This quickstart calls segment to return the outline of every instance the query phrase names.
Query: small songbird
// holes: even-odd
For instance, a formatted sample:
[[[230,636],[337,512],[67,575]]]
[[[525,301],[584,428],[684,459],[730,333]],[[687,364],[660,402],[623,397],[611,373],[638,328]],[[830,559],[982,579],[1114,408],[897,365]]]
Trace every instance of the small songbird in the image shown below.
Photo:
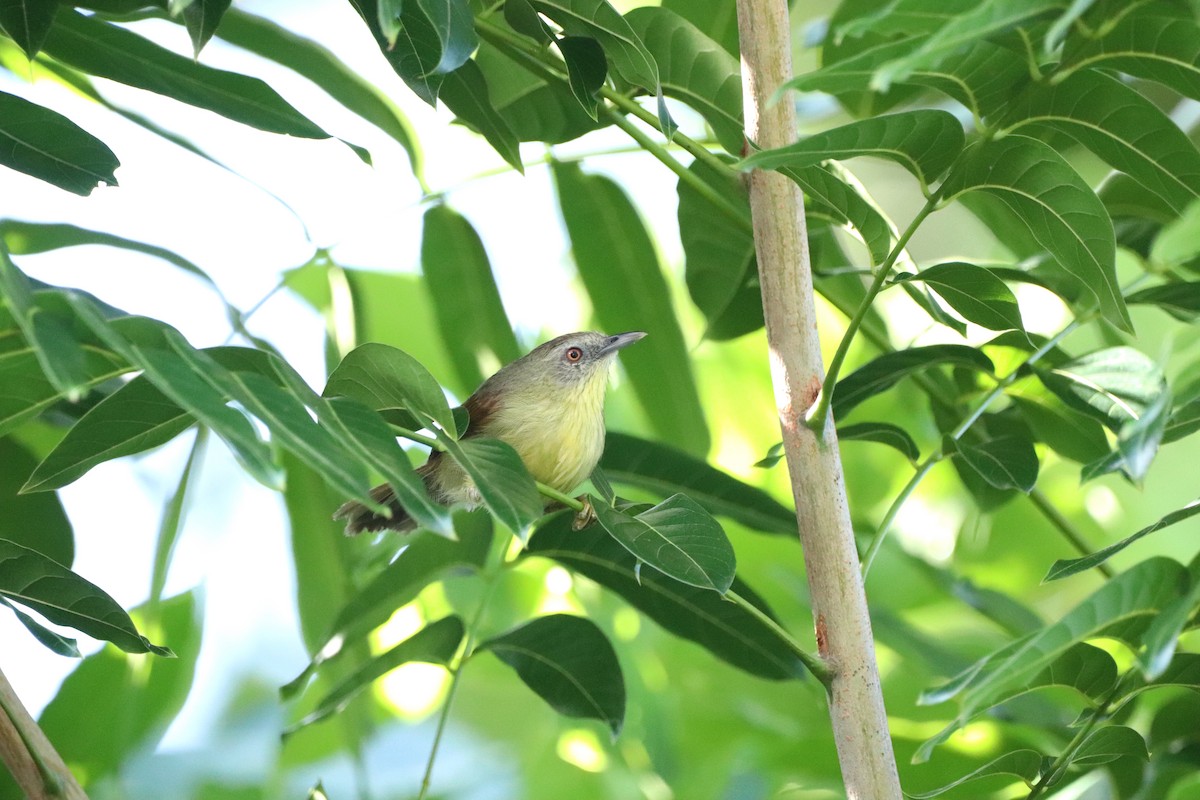
[[[500,439],[516,449],[533,478],[562,493],[570,492],[590,475],[602,455],[605,437],[603,408],[609,368],[619,350],[645,337],[644,331],[607,335],[596,332],[575,332],[552,339],[492,375],[463,403],[469,414],[469,425],[463,437],[486,436]],[[418,470],[431,497],[442,504],[478,505],[479,496],[471,480],[452,458],[436,450]],[[372,498],[391,507],[391,519],[374,513],[358,502],[347,502],[336,511],[333,518],[346,520],[346,535],[387,529],[409,531],[417,526],[400,505],[388,484],[372,489]]]

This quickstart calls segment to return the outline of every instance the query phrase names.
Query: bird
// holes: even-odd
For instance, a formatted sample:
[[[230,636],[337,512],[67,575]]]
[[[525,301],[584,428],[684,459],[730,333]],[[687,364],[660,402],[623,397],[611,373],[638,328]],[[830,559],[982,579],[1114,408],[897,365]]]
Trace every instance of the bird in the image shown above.
[[[562,493],[568,493],[591,475],[603,452],[605,436],[603,409],[609,369],[620,350],[646,337],[646,332],[636,331],[610,335],[592,331],[565,334],[546,342],[492,374],[463,404],[470,416],[463,438],[486,436],[502,440],[514,448],[533,478]],[[346,502],[333,514],[333,520],[344,520],[346,536],[385,530],[409,532],[418,526],[399,503],[388,483],[372,488],[370,497],[391,510],[391,518],[375,513],[357,501]],[[417,471],[433,499],[445,505],[477,506],[481,501],[473,482],[450,456],[435,450]]]

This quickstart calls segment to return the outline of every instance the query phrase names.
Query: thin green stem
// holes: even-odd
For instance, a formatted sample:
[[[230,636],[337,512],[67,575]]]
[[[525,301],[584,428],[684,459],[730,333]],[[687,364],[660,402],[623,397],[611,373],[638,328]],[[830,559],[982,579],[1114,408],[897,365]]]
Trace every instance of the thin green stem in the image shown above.
[[[460,658],[451,672],[450,686],[440,712],[434,737],[419,791],[418,800],[424,800],[430,787],[432,772],[448,720],[450,710],[457,692],[463,668],[473,653],[478,635],[478,630],[492,593],[502,572],[504,555],[506,548],[499,548],[499,556],[501,563],[490,570],[479,602],[467,626],[466,641]]]
[[[829,413],[833,391],[839,376],[842,366],[857,332],[861,328],[875,298],[883,288],[894,264],[921,223],[936,209],[940,193],[935,191],[902,233],[876,272],[875,277],[849,323],[829,366],[823,385],[817,399],[807,415],[806,423],[813,431],[823,431]]]
[[[1041,775],[1030,791],[1026,800],[1036,800],[1049,788],[1058,783],[1062,775],[1073,759],[1075,754],[1100,720],[1106,715],[1110,706],[1123,689],[1126,677],[1131,673],[1127,672],[1095,709],[1086,723],[1079,729],[1063,751]]]
[[[391,424],[389,426],[394,433],[410,440],[427,446],[436,451],[445,451],[444,446],[435,438],[398,425]]]
[[[548,498],[556,501],[572,509],[577,512],[582,512],[585,508],[584,503],[576,498],[561,492],[539,481],[536,482],[539,493]]]
[[[1056,508],[1036,486],[1029,495],[1030,500],[1065,539],[1082,555],[1089,555],[1094,549],[1087,542],[1071,521]],[[1115,574],[1106,563],[1102,562],[1095,567],[1105,578],[1111,578]]]
[[[772,618],[755,605],[732,590],[726,590],[725,597],[753,615],[780,637],[797,656],[809,671],[820,681],[827,691],[830,690],[834,675],[826,661],[818,656],[814,655],[801,646],[789,633]]]
[[[644,150],[656,158],[694,190],[736,223],[740,225],[747,231],[752,230],[752,224],[747,211],[735,205],[694,172],[685,167],[669,153],[665,146],[655,141],[622,114],[609,105],[602,105],[601,109],[613,124],[625,132]]]

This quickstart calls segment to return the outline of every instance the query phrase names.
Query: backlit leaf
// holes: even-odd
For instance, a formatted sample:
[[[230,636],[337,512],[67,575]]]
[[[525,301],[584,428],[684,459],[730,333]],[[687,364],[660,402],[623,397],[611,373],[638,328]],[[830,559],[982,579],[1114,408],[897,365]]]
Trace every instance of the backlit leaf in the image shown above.
[[[116,185],[114,170],[119,166],[119,161],[107,145],[61,114],[5,92],[0,92],[0,165],[22,172],[76,194],[86,196],[99,184]]]
[[[952,262],[936,265],[906,279],[910,281],[921,281],[936,291],[952,308],[969,321],[991,330],[1023,330],[1023,325],[1017,301],[1013,293],[1003,281],[985,268],[962,262]]]
[[[424,423],[432,421],[444,430],[453,433],[456,429],[449,405],[439,384],[418,361],[399,349],[376,342],[368,342],[356,348],[346,355],[331,374],[322,396],[343,396],[355,398],[374,410],[405,409],[418,416]]]

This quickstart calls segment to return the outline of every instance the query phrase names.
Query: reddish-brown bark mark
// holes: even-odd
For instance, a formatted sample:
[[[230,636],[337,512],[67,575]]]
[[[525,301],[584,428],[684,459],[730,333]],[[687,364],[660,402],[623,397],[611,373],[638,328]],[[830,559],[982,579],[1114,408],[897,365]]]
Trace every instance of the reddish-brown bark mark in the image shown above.
[[[821,379],[816,375],[812,375],[805,388],[801,400],[801,407],[807,412],[817,400],[822,388],[822,384]]]
[[[823,657],[828,658],[826,621],[823,614],[818,614],[815,631],[818,653]]]

